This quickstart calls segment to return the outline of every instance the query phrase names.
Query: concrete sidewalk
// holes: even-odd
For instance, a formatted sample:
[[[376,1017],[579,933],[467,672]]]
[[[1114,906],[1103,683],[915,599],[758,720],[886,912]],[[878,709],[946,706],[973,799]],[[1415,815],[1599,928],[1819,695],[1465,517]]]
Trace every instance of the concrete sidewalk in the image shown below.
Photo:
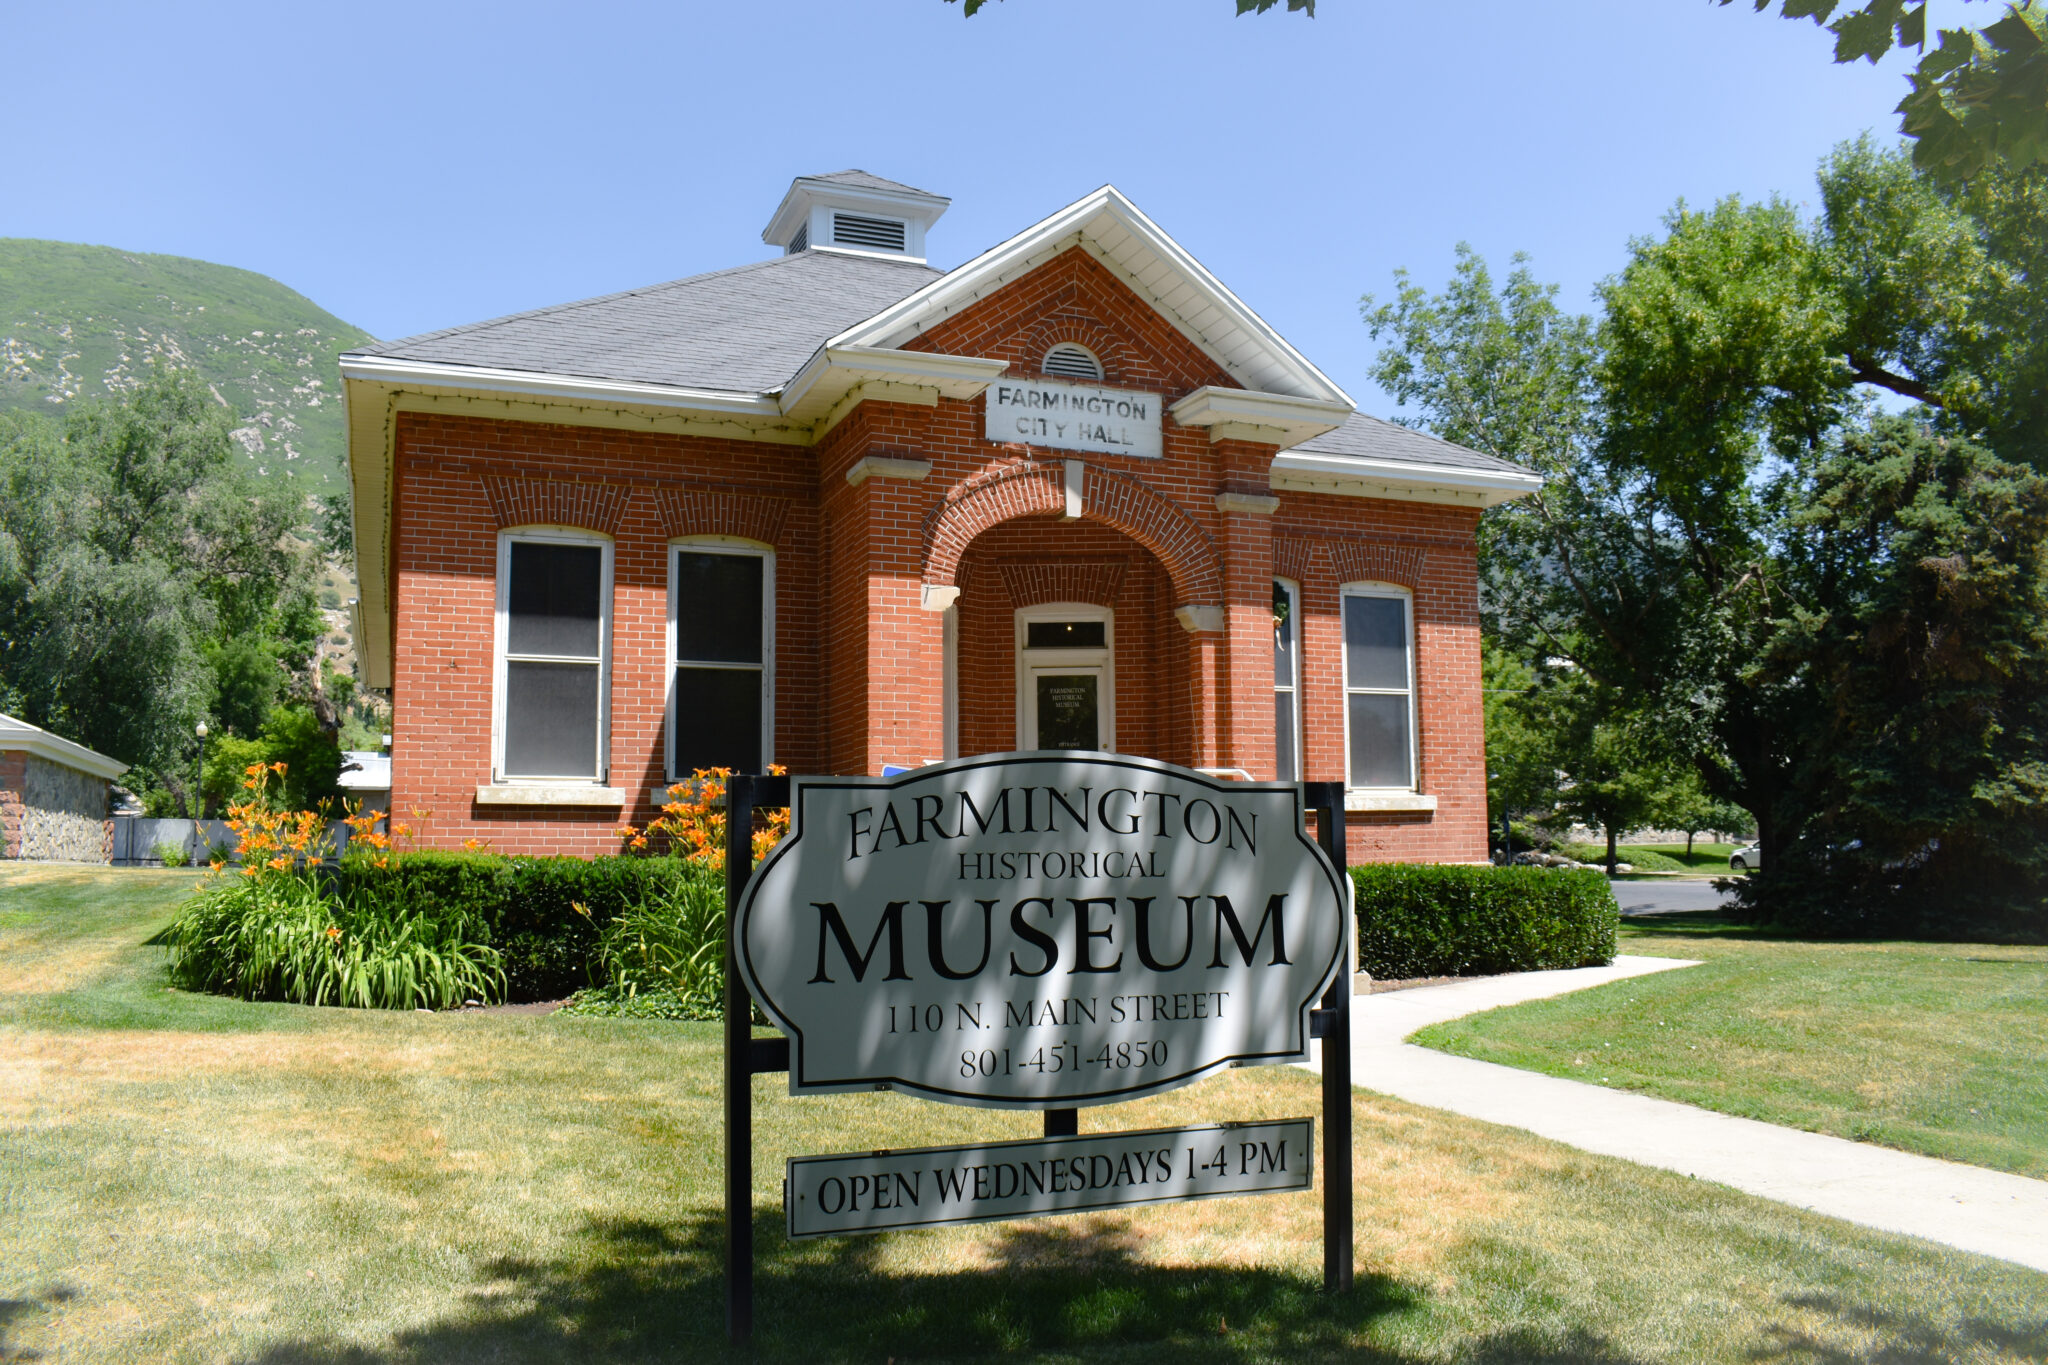
[[[1620,955],[1611,967],[1525,973],[1353,998],[1353,1084],[1412,1102],[1527,1131],[1586,1150],[1711,1181],[1869,1227],[1913,1236],[2048,1272],[2048,1182],[1731,1116],[1605,1087],[1452,1056],[1405,1043],[1401,1039],[1430,1023],[1697,963],[1674,959]]]

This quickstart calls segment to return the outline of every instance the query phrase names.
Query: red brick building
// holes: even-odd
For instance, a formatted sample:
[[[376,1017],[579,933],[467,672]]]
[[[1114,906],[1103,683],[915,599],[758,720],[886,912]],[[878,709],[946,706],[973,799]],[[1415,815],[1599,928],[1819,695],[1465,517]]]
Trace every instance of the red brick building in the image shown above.
[[[964,754],[1038,748],[1112,748],[1235,776],[1347,781],[1354,859],[1483,860],[1487,846],[1474,531],[1481,509],[1536,487],[1528,471],[1370,417],[1123,196],[1105,187],[948,273],[925,265],[924,238],[949,201],[860,172],[797,179],[762,236],[784,254],[748,266],[366,348],[343,357],[361,589],[357,640],[368,683],[394,695],[393,809],[430,809],[429,843],[486,839],[503,852],[609,852],[617,825],[648,819],[665,784],[701,766],[857,775]]]

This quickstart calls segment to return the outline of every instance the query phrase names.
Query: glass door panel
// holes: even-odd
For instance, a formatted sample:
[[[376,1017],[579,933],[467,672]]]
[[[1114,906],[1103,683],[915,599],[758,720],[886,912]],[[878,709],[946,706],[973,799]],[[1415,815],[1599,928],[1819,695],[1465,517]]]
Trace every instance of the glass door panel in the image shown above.
[[[1074,672],[1034,671],[1035,747],[1041,749],[1074,749],[1095,750],[1100,747],[1100,671]]]

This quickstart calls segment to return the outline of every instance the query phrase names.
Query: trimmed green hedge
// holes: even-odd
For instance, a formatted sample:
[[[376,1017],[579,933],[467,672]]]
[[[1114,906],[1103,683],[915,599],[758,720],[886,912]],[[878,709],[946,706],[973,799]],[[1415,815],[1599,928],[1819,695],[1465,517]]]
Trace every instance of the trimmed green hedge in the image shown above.
[[[1482,974],[1605,965],[1616,952],[1619,909],[1605,877],[1597,871],[1492,866],[1375,864],[1353,867],[1362,969],[1379,979]]]
[[[683,879],[718,875],[674,859],[611,857],[593,859],[420,851],[394,855],[382,869],[365,860],[346,860],[336,874],[337,890],[344,900],[358,895],[404,906],[410,913],[432,920],[466,919],[479,927],[481,940],[501,955],[509,1001],[553,1000],[605,981],[597,950],[604,925]]]

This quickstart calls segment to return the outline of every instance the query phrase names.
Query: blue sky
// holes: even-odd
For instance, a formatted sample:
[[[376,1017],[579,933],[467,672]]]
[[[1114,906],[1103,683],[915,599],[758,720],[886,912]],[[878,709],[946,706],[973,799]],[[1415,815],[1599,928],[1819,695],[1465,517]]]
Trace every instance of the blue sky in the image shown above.
[[[1814,166],[1833,144],[1869,128],[1890,137],[1905,63],[1834,67],[1821,30],[1705,0],[1472,0],[1465,4],[1321,0],[1318,16],[1233,17],[1231,0],[999,0],[971,21],[940,0],[800,0],[632,5],[435,4],[36,6],[9,14],[8,160],[0,232],[199,257],[272,275],[384,339],[760,259],[759,232],[794,175],[860,167],[954,199],[928,243],[935,265],[955,265],[1104,182],[1115,183],[1368,408],[1388,407],[1366,376],[1375,347],[1357,317],[1362,292],[1389,293],[1394,267],[1440,283],[1461,239],[1496,261],[1522,249],[1577,307],[1680,196],[1699,204],[1731,193],[1811,203]]]

